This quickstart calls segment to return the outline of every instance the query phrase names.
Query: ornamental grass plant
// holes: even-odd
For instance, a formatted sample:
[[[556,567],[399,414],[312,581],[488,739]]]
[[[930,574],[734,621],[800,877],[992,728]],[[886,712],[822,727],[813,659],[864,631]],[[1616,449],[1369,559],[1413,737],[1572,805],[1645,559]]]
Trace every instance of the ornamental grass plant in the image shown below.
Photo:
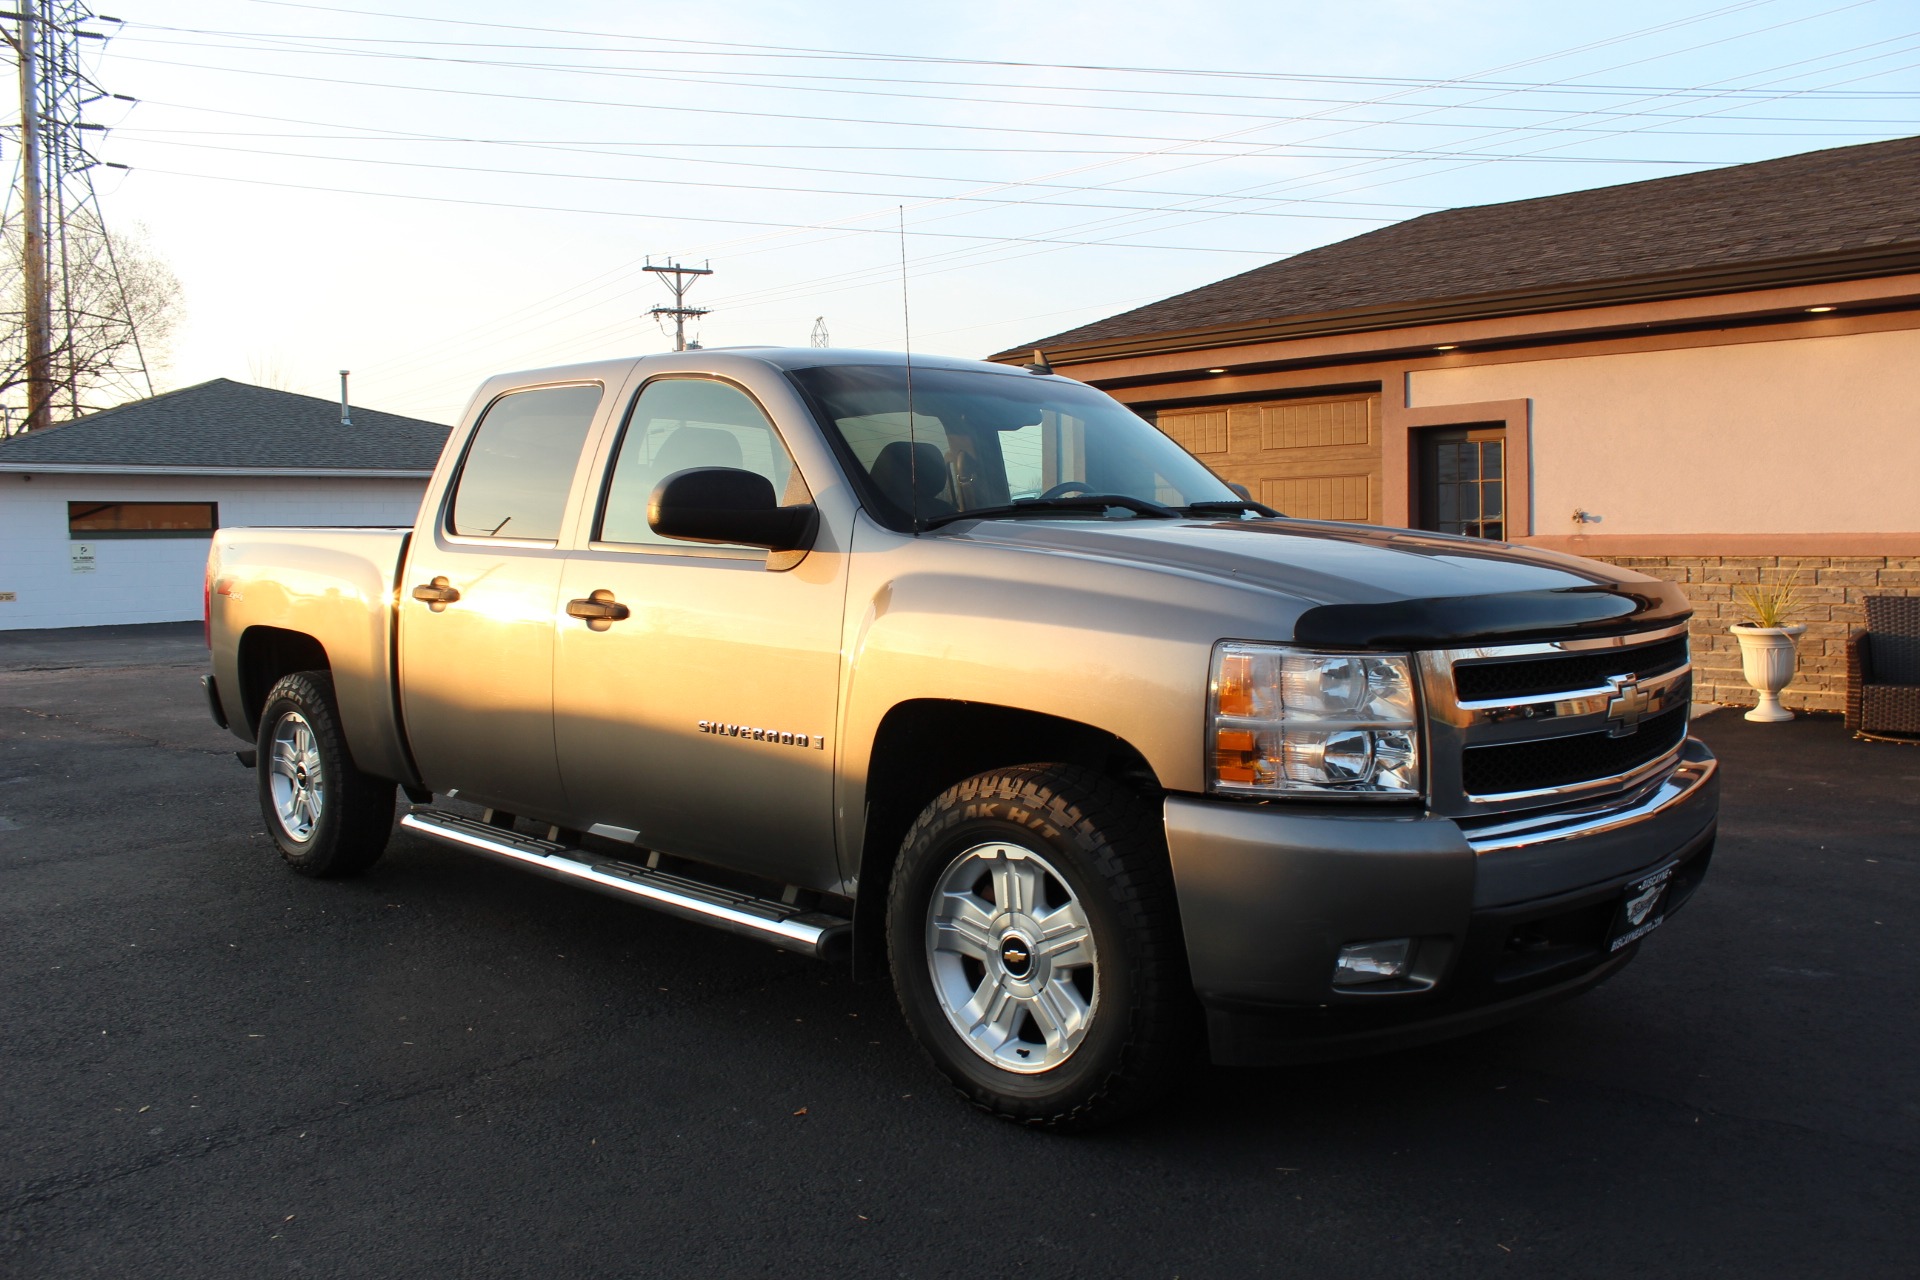
[[[1734,589],[1735,600],[1742,608],[1745,615],[1740,625],[1764,628],[1777,628],[1789,625],[1802,608],[1802,602],[1798,586],[1790,582],[1764,582],[1737,585]]]

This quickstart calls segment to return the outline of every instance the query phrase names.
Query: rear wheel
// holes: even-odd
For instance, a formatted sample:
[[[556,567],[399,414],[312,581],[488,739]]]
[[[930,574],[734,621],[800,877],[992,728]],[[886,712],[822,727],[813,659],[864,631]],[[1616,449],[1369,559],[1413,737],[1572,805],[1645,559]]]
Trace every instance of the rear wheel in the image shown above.
[[[391,833],[396,784],[368,776],[355,768],[340,730],[329,672],[311,671],[284,676],[269,693],[260,716],[256,747],[259,799],[268,830],[288,865],[302,874],[318,878],[348,876],[364,871],[382,855]]]
[[[935,1063],[973,1104],[1016,1122],[1059,1130],[1092,1128],[1148,1104],[1170,1087],[1200,1040],[1165,852],[1151,816],[1135,797],[1098,773],[1072,766],[1036,765],[984,773],[945,792],[922,813],[902,846],[889,901],[889,948],[894,978],[906,1019]]]

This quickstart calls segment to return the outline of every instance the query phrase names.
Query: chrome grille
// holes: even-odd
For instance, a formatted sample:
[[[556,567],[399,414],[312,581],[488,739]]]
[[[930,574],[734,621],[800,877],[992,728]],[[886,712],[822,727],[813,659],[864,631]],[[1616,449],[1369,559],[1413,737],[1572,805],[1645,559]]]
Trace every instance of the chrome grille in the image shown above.
[[[1692,677],[1685,628],[1682,624],[1624,636],[1428,651],[1418,655],[1428,716],[1430,800],[1436,812],[1465,817],[1545,806],[1627,790],[1673,766],[1686,735]]]
[[[1630,659],[1632,669],[1642,678],[1673,671],[1688,664],[1688,644],[1683,636],[1626,651],[1619,650],[1455,664],[1454,681],[1457,696],[1464,701],[1520,697],[1605,686],[1609,676],[1619,674],[1621,660]]]
[[[1463,754],[1462,781],[1465,792],[1474,797],[1533,791],[1578,784],[1631,772],[1674,751],[1687,734],[1687,709],[1678,705],[1640,724],[1637,733],[1618,737],[1605,730],[1540,740],[1467,747]]]

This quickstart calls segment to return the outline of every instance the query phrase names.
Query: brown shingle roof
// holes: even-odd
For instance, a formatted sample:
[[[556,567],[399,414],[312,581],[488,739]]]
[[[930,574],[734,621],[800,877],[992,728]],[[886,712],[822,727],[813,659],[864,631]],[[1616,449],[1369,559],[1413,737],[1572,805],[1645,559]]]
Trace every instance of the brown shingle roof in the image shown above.
[[[1765,262],[1920,243],[1920,137],[1823,150],[1767,161],[1548,197],[1435,212],[1310,251],[1005,352],[1009,358],[1029,351],[1116,341],[1266,320],[1557,288],[1670,273],[1733,268]]]

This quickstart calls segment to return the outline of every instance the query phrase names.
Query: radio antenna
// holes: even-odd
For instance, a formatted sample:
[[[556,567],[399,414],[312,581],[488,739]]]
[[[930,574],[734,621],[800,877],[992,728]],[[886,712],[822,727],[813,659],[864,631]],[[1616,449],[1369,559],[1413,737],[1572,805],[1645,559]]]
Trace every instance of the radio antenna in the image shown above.
[[[917,440],[915,431],[907,248],[904,229],[904,205],[897,206],[902,291],[903,333],[906,381],[906,414],[909,448],[910,519],[916,536],[921,529],[918,512],[917,457]]]

